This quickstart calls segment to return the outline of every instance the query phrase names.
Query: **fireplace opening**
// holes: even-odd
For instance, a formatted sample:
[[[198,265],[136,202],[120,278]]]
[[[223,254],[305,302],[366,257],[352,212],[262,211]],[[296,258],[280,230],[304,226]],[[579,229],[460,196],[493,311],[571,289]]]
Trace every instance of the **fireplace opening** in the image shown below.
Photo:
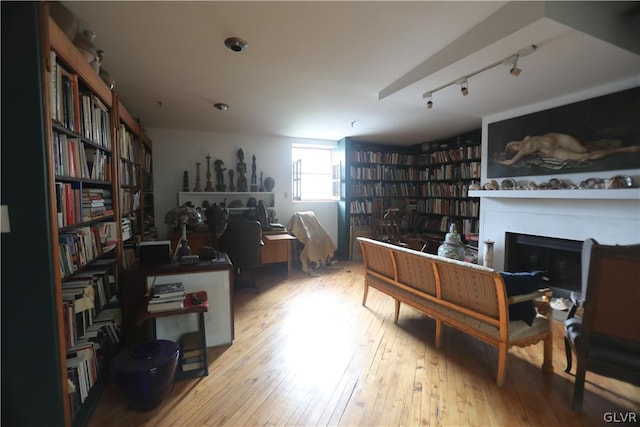
[[[512,233],[507,232],[505,240],[505,270],[511,272],[540,270],[544,272],[545,285],[553,290],[554,297],[571,299],[571,291],[581,293],[581,255],[583,242],[579,241],[541,236]]]

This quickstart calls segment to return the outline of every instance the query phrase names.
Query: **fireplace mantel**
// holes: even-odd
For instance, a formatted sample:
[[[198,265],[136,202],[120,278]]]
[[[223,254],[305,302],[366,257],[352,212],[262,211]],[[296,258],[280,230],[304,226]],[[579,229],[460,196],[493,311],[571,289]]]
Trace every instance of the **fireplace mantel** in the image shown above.
[[[627,188],[623,189],[569,189],[547,190],[470,190],[468,193],[469,197],[491,198],[538,199],[581,199],[604,200],[640,200],[640,188]]]

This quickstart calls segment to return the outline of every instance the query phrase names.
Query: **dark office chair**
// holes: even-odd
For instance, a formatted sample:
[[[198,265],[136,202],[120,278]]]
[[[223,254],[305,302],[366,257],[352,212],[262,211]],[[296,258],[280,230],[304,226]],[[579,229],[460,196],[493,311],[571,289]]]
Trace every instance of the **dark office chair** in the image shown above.
[[[576,332],[564,334],[566,338],[576,351],[577,369],[574,388],[573,409],[580,412],[582,408],[586,370],[640,386],[640,309],[640,244],[625,246],[610,246],[600,245],[592,239],[587,239],[583,246],[583,265],[587,266],[583,279],[583,296],[584,304],[581,328]]]
[[[260,265],[260,255],[261,249],[264,244],[262,240],[262,227],[260,222],[238,218],[232,218],[225,231],[219,239],[219,246],[221,251],[227,253],[234,267],[235,280],[234,281],[236,288],[245,287],[253,288],[257,293],[259,289],[254,278],[253,278],[251,269]]]

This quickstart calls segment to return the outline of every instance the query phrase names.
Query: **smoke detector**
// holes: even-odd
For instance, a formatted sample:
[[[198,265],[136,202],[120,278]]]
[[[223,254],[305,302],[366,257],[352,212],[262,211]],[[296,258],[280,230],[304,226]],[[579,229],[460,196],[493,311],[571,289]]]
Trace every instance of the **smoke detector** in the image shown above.
[[[248,43],[244,40],[238,37],[228,37],[224,42],[225,46],[231,50],[235,52],[239,52],[244,50],[248,47]]]

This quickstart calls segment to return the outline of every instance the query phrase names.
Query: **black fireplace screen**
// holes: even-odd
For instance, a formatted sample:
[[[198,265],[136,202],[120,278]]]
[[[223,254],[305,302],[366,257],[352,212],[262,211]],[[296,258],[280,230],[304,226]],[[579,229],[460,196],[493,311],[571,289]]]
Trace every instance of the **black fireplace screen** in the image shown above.
[[[545,286],[552,288],[555,296],[569,298],[572,291],[581,292],[581,254],[583,242],[572,240],[513,233],[506,233],[505,246],[505,270],[511,272],[540,270],[544,272]]]

